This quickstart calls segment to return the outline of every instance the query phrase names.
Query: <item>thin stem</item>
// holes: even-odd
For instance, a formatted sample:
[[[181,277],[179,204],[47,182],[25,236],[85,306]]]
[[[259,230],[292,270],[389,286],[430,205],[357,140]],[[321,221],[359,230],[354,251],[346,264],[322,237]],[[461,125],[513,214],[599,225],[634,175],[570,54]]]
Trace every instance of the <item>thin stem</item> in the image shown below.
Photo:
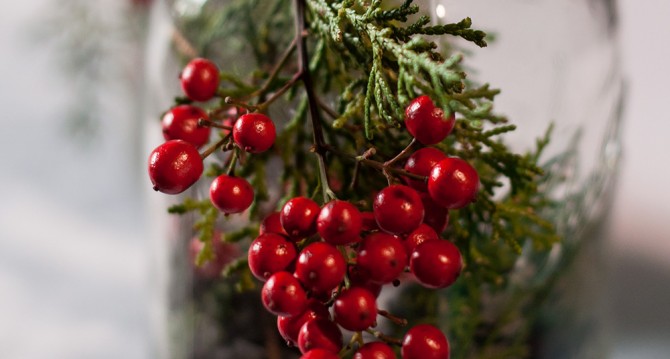
[[[227,130],[232,131],[233,128],[229,126],[222,125],[212,121],[204,119],[205,118],[200,118],[198,121],[197,125],[200,127],[213,127]]]
[[[406,326],[408,323],[407,319],[398,317],[392,314],[385,310],[379,309],[378,310],[378,314],[390,320],[394,323],[401,326]]]
[[[321,178],[321,184],[324,201],[328,201],[329,198],[334,198],[334,194],[329,186],[325,160],[326,145],[321,122],[318,99],[315,93],[309,68],[309,63],[305,37],[300,35],[306,32],[305,23],[305,0],[294,0],[295,16],[295,29],[297,38],[298,66],[302,81],[304,85],[308,101],[313,132],[314,151],[318,158],[319,170]]]
[[[270,97],[263,102],[255,106],[260,112],[264,112],[270,104],[279,98],[287,91],[294,86],[296,82],[300,80],[302,75],[302,71],[298,71],[293,77],[278,90],[272,93]]]
[[[231,176],[234,174],[235,166],[236,166],[239,154],[239,149],[235,148],[232,152],[230,156],[229,164],[227,169],[226,172],[227,175]]]
[[[331,146],[325,146],[326,151],[330,152],[338,156],[356,161],[362,164],[379,170],[383,172],[386,171],[393,174],[403,176],[405,177],[422,181],[427,181],[427,176],[423,176],[412,173],[400,168],[386,167],[384,163],[377,161],[368,159],[361,156],[357,156],[346,153],[339,150]]]
[[[407,154],[416,143],[417,143],[416,138],[413,138],[412,140],[400,153],[390,160],[385,162],[384,165],[388,167],[392,165]]]
[[[223,137],[213,145],[208,148],[201,154],[201,158],[204,160],[206,158],[214,152],[220,147],[222,146],[230,139],[232,132]]]
[[[286,63],[296,48],[297,37],[292,40],[292,41],[288,48],[286,49],[278,63],[274,67],[272,72],[266,80],[262,87],[247,96],[246,98],[252,98],[259,97],[269,90],[271,83],[277,78],[279,73]]]
[[[402,341],[400,339],[392,337],[386,335],[381,332],[370,329],[366,329],[366,332],[387,343],[390,344],[401,346],[402,345]]]

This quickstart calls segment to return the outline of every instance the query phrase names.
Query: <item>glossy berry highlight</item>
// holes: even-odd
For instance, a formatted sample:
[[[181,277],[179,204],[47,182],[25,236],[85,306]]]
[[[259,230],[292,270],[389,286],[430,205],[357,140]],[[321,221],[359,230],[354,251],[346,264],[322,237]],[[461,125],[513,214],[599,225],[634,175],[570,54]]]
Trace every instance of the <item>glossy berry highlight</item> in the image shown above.
[[[415,190],[407,186],[401,185],[391,185],[381,190],[374,199],[373,206],[373,211],[375,219],[380,228],[388,233],[400,235],[409,233],[414,230],[422,223],[424,216],[424,208],[421,198]]]
[[[180,139],[190,143],[198,148],[200,148],[209,141],[211,131],[211,127],[202,126],[198,126],[198,120],[202,118],[206,120],[208,119],[207,113],[199,107],[188,105],[179,105],[169,110],[162,118],[162,129],[163,135],[166,140]]]
[[[212,61],[202,58],[195,58],[188,63],[181,72],[180,77],[181,86],[187,97],[194,101],[207,101],[215,95],[218,89],[219,83],[219,71],[217,67]]]
[[[404,166],[404,168],[407,172],[418,175],[428,177],[433,167],[442,160],[447,157],[443,152],[435,148],[429,147],[425,147],[414,152],[407,160]],[[405,178],[405,182],[412,188],[418,191],[427,192],[427,185],[426,181],[417,180],[415,179]]]
[[[215,207],[226,214],[240,213],[246,210],[252,203],[254,198],[254,192],[252,186],[243,178],[225,175],[219,176],[212,181],[210,188],[210,200]]]
[[[402,341],[401,354],[403,359],[449,359],[449,344],[446,337],[439,329],[434,326],[426,324],[420,324],[411,328],[405,335]]]
[[[270,148],[274,143],[276,136],[276,130],[273,121],[268,117],[260,113],[250,113],[242,115],[238,118],[233,127],[233,138],[238,147],[247,152],[254,153],[259,153],[264,152]]]
[[[449,209],[459,209],[464,207],[474,201],[479,187],[479,177],[477,172],[468,162],[456,157],[448,157],[434,166],[428,179],[428,190],[431,197],[437,204]]]
[[[454,283],[459,276],[462,270],[462,258],[459,250],[454,244],[446,240],[429,240],[418,245],[411,254],[410,263],[410,271],[423,286],[436,289],[447,287]]]
[[[405,124],[408,131],[416,140],[425,145],[431,145],[436,144],[444,140],[451,132],[455,124],[455,117],[452,113],[449,117],[445,116],[443,109],[436,107],[431,98],[426,95],[422,95],[410,102],[405,111]]]
[[[297,252],[294,244],[290,242],[283,236],[273,233],[265,233],[258,236],[251,244],[248,251],[248,265],[253,275],[258,279],[265,282],[271,275],[280,271],[287,271],[294,263],[297,257]]]
[[[167,194],[178,194],[185,191],[199,179],[203,172],[204,168],[202,159],[196,147],[189,143],[182,140],[170,140],[160,145],[153,150],[149,157],[148,170],[150,179],[153,185],[153,189]]]
[[[295,197],[285,203],[280,212],[280,221],[282,226],[292,240],[297,240],[314,235],[317,231],[316,220],[321,210],[318,204],[314,201],[305,197]]]
[[[261,300],[267,310],[276,315],[288,317],[299,315],[305,311],[308,302],[306,293],[297,279],[289,272],[282,271],[274,274],[266,281],[261,291]]]
[[[320,236],[327,242],[336,245],[345,245],[360,241],[360,233],[362,226],[362,219],[360,211],[353,205],[347,201],[335,200],[326,204],[321,210],[317,219],[317,230]]]
[[[339,325],[345,329],[352,331],[362,331],[372,326],[376,323],[377,311],[376,296],[366,289],[359,287],[352,287],[342,291],[338,296],[333,305],[334,319]]]
[[[341,283],[345,276],[347,267],[345,259],[337,248],[330,244],[322,242],[315,242],[307,246],[301,251],[296,263],[294,275],[298,278],[305,288],[310,291],[319,294],[328,294],[333,290]]]

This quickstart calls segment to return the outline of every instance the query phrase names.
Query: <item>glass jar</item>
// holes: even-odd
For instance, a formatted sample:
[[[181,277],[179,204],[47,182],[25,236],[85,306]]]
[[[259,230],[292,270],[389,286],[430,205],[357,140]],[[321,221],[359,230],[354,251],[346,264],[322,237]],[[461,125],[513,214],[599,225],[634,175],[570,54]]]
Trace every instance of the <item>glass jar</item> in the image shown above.
[[[473,294],[452,290],[440,291],[436,297],[438,322],[450,338],[452,358],[590,358],[606,356],[607,346],[603,312],[605,304],[601,295],[602,247],[620,152],[619,128],[623,93],[623,84],[618,56],[616,7],[613,0],[552,1],[548,0],[433,0],[419,2],[431,10],[434,23],[455,22],[470,16],[474,26],[490,33],[488,48],[476,49],[471,44],[455,41],[449,45],[466,54],[465,65],[473,82],[487,82],[502,90],[495,103],[497,112],[505,114],[518,128],[504,139],[518,152],[529,151],[552,124],[552,139],[541,159],[552,175],[543,185],[546,192],[556,203],[545,215],[552,220],[565,240],[553,246],[552,251],[535,251],[532,245],[525,245],[504,289],[476,288],[480,305],[466,313],[455,313],[461,296]],[[297,350],[286,349],[276,332],[274,318],[264,311],[256,293],[240,294],[234,291],[233,283],[207,274],[192,265],[193,216],[169,216],[164,209],[177,200],[163,196],[151,196],[154,266],[154,358],[298,358]],[[249,51],[233,37],[229,48],[193,36],[198,30],[192,20],[202,16],[215,17],[216,10],[237,1],[171,0],[156,3],[151,16],[152,29],[148,41],[148,92],[145,111],[147,115],[147,153],[161,140],[156,118],[171,105],[180,92],[178,81],[174,81],[185,61],[202,49],[230,72],[247,73],[255,66],[241,51]],[[381,298],[387,306],[399,312],[414,299],[411,286],[404,285]],[[455,315],[477,316],[476,326],[456,327]],[[278,109],[272,118],[289,118],[290,110]],[[207,188],[194,188],[190,195],[205,197]],[[226,251],[243,253],[244,248],[231,246]]]

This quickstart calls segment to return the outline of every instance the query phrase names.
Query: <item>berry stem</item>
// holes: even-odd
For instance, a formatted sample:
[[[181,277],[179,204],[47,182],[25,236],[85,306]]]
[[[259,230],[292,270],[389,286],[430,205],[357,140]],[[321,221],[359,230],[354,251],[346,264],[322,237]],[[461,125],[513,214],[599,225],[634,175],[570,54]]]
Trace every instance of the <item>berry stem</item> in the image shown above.
[[[229,126],[222,125],[212,121],[204,119],[205,118],[200,118],[197,123],[199,127],[213,127],[227,130],[232,131],[233,128]]]
[[[235,166],[236,166],[239,154],[239,148],[234,148],[230,156],[229,164],[227,169],[226,172],[227,175],[232,176],[234,172]]]
[[[394,323],[395,324],[401,326],[406,326],[408,323],[407,319],[398,317],[392,314],[385,310],[379,309],[378,310],[378,314],[388,319]]]
[[[274,67],[271,73],[262,86],[257,90],[247,96],[246,98],[250,98],[261,97],[268,91],[272,83],[277,77],[279,73],[295,50],[296,49],[297,37],[295,37],[289,46],[282,55],[282,56],[278,63]]]
[[[334,192],[330,189],[328,181],[325,159],[326,145],[323,133],[319,109],[319,102],[313,87],[312,79],[309,69],[309,63],[306,45],[306,38],[300,35],[306,32],[305,23],[305,0],[294,0],[296,37],[298,38],[297,45],[299,75],[304,85],[309,105],[310,115],[313,133],[313,151],[318,157],[319,170],[321,181],[321,185],[324,201],[335,198]]]
[[[206,158],[214,152],[220,147],[224,145],[227,141],[228,142],[231,136],[232,132],[231,132],[217,141],[216,143],[209,147],[201,154],[201,158],[204,159]]]
[[[400,346],[402,345],[402,341],[401,340],[397,338],[391,337],[382,333],[382,332],[371,329],[366,329],[365,331],[370,334],[371,334],[378,339],[379,339],[389,344]]]
[[[272,93],[272,95],[263,102],[255,106],[260,112],[265,112],[268,106],[283,95],[287,91],[294,86],[296,82],[300,80],[302,76],[302,71],[299,71],[294,74],[292,78],[284,84],[281,88],[276,91]]]
[[[331,146],[326,145],[325,147],[326,151],[330,152],[338,156],[356,161],[362,164],[379,170],[383,172],[386,171],[393,174],[409,178],[423,181],[427,181],[427,176],[423,176],[412,173],[400,168],[391,167],[387,167],[385,163],[373,160],[368,159],[363,156],[357,156],[346,153],[339,150]]]

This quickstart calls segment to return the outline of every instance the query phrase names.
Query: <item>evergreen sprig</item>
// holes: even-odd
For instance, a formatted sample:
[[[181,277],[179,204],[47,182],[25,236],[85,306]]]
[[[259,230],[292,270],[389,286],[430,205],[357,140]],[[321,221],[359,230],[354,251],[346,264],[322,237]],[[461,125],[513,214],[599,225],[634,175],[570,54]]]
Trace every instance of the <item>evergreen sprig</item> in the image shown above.
[[[444,25],[432,25],[412,0],[406,0],[398,6],[388,6],[382,0],[304,0],[265,2],[257,0],[231,0],[228,5],[186,20],[187,37],[197,37],[192,46],[198,52],[216,57],[224,43],[247,48],[257,65],[245,72],[223,72],[218,104],[212,113],[233,105],[268,111],[289,107],[287,120],[282,122],[274,151],[248,157],[241,155],[236,166],[219,156],[211,172],[216,173],[227,167],[234,173],[250,178],[256,192],[256,201],[249,213],[252,221],[225,235],[225,241],[240,243],[256,234],[259,222],[268,211],[279,208],[287,199],[301,195],[324,201],[335,196],[348,199],[366,209],[370,208],[370,193],[408,175],[401,169],[384,164],[402,151],[412,141],[403,127],[404,109],[411,100],[420,95],[428,95],[447,114],[457,113],[457,122],[452,135],[436,147],[451,156],[457,156],[473,164],[479,173],[481,186],[475,203],[461,210],[450,212],[449,228],[443,234],[460,248],[465,264],[463,278],[444,293],[413,293],[413,302],[407,304],[408,318],[433,322],[446,312],[450,319],[449,336],[459,346],[453,358],[486,357],[487,350],[510,338],[498,329],[519,319],[513,310],[483,314],[484,300],[517,290],[509,276],[523,251],[528,245],[545,254],[560,238],[547,216],[555,205],[546,193],[549,175],[538,161],[550,138],[550,130],[537,141],[536,148],[525,154],[514,153],[504,142],[504,135],[515,130],[516,126],[494,112],[494,99],[501,92],[485,84],[477,86],[468,81],[461,65],[464,55],[440,52],[440,46],[424,36],[454,35],[481,47],[486,47],[486,33],[473,28],[470,18]],[[212,258],[211,239],[215,229],[225,223],[208,202],[186,199],[182,204],[170,207],[170,213],[197,213],[196,227],[205,246],[197,262]],[[240,288],[249,288],[249,273],[241,259],[225,268],[226,275],[240,274]],[[505,305],[517,309],[529,301],[521,296],[511,296]],[[522,340],[509,349],[509,353],[525,353],[527,342]],[[258,14],[254,22],[239,14]],[[528,329],[519,335],[527,339]],[[443,305],[446,296],[450,306]]]

